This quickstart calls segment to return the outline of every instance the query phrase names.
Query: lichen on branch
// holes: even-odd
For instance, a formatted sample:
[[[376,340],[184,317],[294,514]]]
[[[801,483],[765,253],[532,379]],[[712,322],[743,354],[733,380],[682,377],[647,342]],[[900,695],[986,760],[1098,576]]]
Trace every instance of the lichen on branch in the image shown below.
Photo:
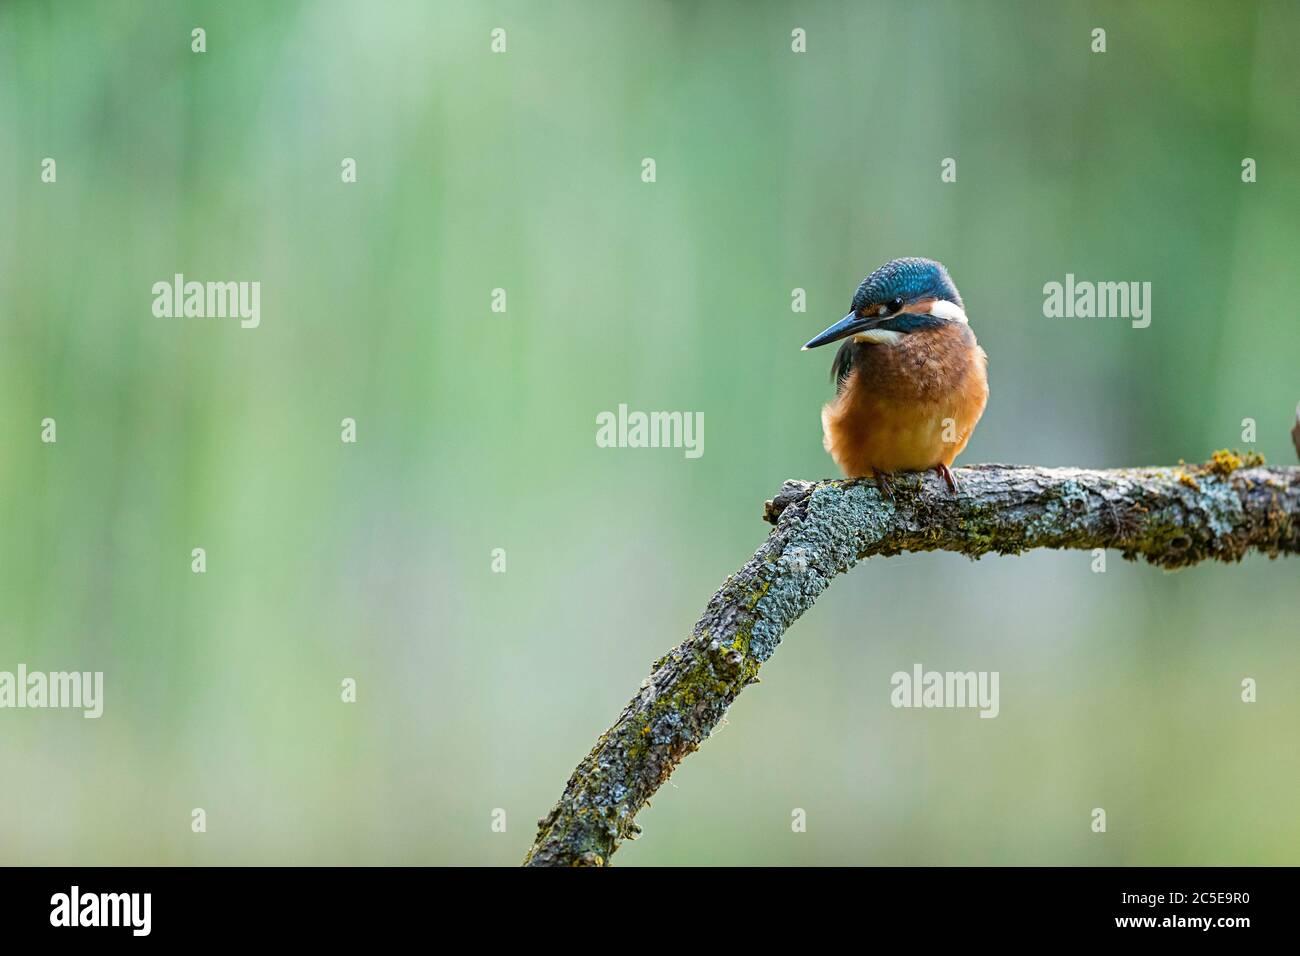
[[[756,681],[760,666],[772,656],[785,632],[835,578],[866,557],[943,549],[977,558],[987,553],[1016,554],[1035,548],[1114,550],[1170,570],[1206,560],[1238,561],[1251,550],[1272,556],[1300,553],[1300,468],[1266,468],[1259,460],[1223,452],[1204,465],[1106,470],[987,465],[958,469],[959,493],[952,496],[934,475],[901,476],[894,481],[894,498],[884,497],[871,479],[810,481],[790,480],[764,508],[764,519],[776,526],[751,558],[713,596],[689,638],[658,661],[636,695],[574,771],[559,801],[540,824],[525,865],[605,865],[622,840],[637,836],[636,815],[681,761],[707,738],[740,692]]]

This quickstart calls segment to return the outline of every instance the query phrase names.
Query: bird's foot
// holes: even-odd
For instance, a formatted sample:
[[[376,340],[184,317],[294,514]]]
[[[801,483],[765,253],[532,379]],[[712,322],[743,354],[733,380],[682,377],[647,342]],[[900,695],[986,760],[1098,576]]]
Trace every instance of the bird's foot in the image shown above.
[[[944,479],[950,493],[955,494],[959,491],[956,480],[948,466],[944,464],[940,464],[935,466],[933,470]]]
[[[883,495],[888,498],[891,502],[895,501],[894,489],[892,480],[893,476],[891,472],[875,471],[874,476],[879,487]]]

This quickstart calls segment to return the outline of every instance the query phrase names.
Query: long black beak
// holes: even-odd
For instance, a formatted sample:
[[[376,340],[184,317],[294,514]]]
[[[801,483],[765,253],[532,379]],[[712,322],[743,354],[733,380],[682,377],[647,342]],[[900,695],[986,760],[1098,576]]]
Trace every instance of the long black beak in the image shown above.
[[[849,314],[808,342],[801,349],[806,350],[819,347],[844,338],[866,329],[872,324],[873,319],[860,317],[855,312]]]

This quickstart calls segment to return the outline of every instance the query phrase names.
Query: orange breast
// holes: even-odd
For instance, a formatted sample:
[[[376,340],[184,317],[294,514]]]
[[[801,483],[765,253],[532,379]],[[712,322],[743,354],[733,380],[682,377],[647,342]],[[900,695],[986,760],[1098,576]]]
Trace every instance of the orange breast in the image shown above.
[[[907,333],[894,345],[868,345],[861,348],[852,372],[836,399],[823,408],[824,445],[847,477],[869,476],[880,472],[919,471],[950,464],[968,443],[988,399],[986,356],[966,326],[954,323],[937,329]]]

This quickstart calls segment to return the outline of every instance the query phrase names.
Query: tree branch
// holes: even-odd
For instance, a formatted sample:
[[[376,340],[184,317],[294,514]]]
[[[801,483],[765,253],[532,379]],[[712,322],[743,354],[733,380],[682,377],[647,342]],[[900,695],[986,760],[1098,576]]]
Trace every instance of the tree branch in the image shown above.
[[[1207,465],[1111,470],[984,465],[956,470],[961,492],[953,497],[935,476],[904,475],[895,481],[895,501],[882,498],[873,480],[788,481],[765,509],[765,519],[776,526],[749,561],[717,590],[688,640],[656,662],[638,693],[573,773],[558,803],[542,821],[525,865],[605,865],[621,841],[640,833],[633,819],[685,756],[697,749],[778,646],[784,632],[835,578],[866,557],[945,549],[975,558],[987,553],[1015,554],[1036,548],[1117,550],[1170,570],[1208,559],[1236,562],[1252,549],[1271,556],[1300,553],[1300,467],[1244,467],[1237,456],[1219,452]]]

